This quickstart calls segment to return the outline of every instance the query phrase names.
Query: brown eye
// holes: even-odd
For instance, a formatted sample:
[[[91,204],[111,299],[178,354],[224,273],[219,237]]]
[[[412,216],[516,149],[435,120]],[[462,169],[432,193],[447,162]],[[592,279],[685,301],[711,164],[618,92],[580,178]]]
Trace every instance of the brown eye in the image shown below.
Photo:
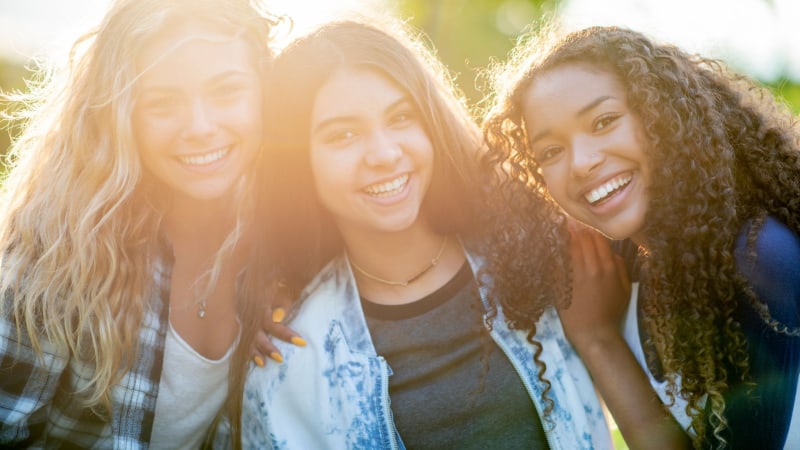
[[[593,129],[595,131],[599,131],[604,129],[610,125],[618,119],[621,116],[617,114],[607,114],[600,117],[594,122]]]
[[[400,111],[391,116],[389,123],[392,125],[399,125],[401,126],[409,123],[415,119],[414,114],[410,111]]]
[[[549,146],[534,152],[534,157],[538,164],[544,164],[551,160],[557,156],[563,151],[563,147],[557,146]]]
[[[357,134],[352,130],[346,129],[332,133],[327,137],[326,142],[330,144],[341,144],[350,140],[354,138]]]
[[[181,107],[180,100],[175,96],[150,96],[140,104],[143,110],[150,114],[160,116],[169,115],[177,111]]]

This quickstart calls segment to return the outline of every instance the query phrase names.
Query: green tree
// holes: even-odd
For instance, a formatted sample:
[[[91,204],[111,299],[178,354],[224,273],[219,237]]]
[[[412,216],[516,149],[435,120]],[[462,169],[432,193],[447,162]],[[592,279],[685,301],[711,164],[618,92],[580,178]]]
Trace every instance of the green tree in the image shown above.
[[[494,60],[504,60],[520,33],[535,25],[545,17],[552,17],[557,11],[560,0],[397,0],[398,11],[402,17],[408,17],[411,24],[423,30],[438,51],[438,55],[456,77],[456,82],[473,106],[486,93],[476,83],[477,74]],[[784,100],[795,113],[800,113],[800,84],[786,79],[768,85],[778,97]]]
[[[23,65],[15,61],[0,59],[0,92],[7,93],[24,90],[25,86],[25,78],[30,76],[31,72],[26,69]],[[0,118],[1,127],[0,128],[0,159],[3,158],[10,144],[12,137],[12,124],[4,118]],[[0,102],[0,111],[5,115],[16,106],[4,100]],[[0,161],[0,175],[2,175],[4,165]]]
[[[556,0],[399,0],[399,10],[402,16],[410,18],[410,23],[424,31],[436,48],[439,56],[454,74],[458,85],[473,104],[479,100],[482,94],[475,82],[478,72],[492,61],[504,59],[521,32],[537,22],[540,18],[552,15],[558,3]]]

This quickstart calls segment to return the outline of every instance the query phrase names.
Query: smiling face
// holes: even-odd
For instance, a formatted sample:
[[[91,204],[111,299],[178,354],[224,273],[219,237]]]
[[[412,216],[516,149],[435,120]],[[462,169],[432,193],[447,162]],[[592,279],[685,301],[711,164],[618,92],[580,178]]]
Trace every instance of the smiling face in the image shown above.
[[[604,71],[580,64],[568,64],[548,70],[536,77],[523,98],[523,111],[529,143],[551,195],[569,215],[615,239],[632,238],[637,241],[644,225],[649,199],[650,174],[644,148],[644,133],[639,120],[628,107],[625,91],[616,77]]]
[[[434,151],[416,106],[409,95],[391,80],[375,71],[359,68],[344,68],[333,73],[318,91],[312,110],[310,143],[312,169],[318,196],[322,204],[334,217],[342,234],[363,231],[391,232],[402,231],[420,223],[420,209],[432,178]]]
[[[189,22],[170,28],[143,47],[137,60],[137,70],[142,74],[137,83],[136,101],[133,113],[133,129],[142,163],[153,176],[173,191],[177,199],[217,200],[227,195],[253,160],[261,143],[262,111],[261,82],[253,51],[244,38],[230,36],[205,25]]]

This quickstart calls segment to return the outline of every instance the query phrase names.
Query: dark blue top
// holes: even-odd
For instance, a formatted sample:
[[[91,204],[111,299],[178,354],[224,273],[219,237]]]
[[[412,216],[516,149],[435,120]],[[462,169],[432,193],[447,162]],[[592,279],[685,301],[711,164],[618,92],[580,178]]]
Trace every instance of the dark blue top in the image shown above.
[[[750,396],[745,393],[747,387],[731,379],[731,388],[725,397],[729,429],[728,436],[733,448],[779,449],[783,447],[791,419],[800,368],[800,337],[777,332],[762,319],[745,295],[741,292],[737,294],[740,300],[736,314],[748,343],[749,362],[751,378],[757,384]],[[755,246],[755,258],[748,256],[747,241],[749,225],[745,227],[736,242],[735,252],[737,267],[744,276],[760,301],[768,308],[771,318],[779,327],[800,328],[800,238],[778,220],[768,217],[759,232]]]
[[[777,332],[764,321],[744,292],[737,292],[738,307],[733,317],[740,323],[748,345],[750,379],[756,383],[755,387],[743,384],[733,367],[728,367],[730,390],[725,394],[728,429],[722,434],[732,449],[782,449],[789,429],[800,370],[800,337]],[[737,239],[734,250],[737,268],[745,278],[760,302],[768,308],[772,321],[785,329],[800,328],[800,238],[778,220],[768,216],[758,233],[752,258],[748,255],[747,241],[750,225],[745,226]],[[624,258],[632,280],[638,280],[639,268],[635,261],[637,247],[629,241],[616,241],[612,245]],[[640,325],[641,346],[651,355],[655,351],[648,343],[648,330]],[[648,367],[654,379],[664,380],[660,365],[656,362]],[[641,324],[643,300],[638,302],[638,313]],[[709,443],[716,443],[709,431]]]

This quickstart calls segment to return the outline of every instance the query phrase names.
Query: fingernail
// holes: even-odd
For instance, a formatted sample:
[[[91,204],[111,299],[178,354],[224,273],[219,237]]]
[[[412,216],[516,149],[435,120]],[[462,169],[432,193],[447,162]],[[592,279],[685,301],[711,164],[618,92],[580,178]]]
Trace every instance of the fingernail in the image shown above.
[[[277,308],[273,311],[272,316],[272,321],[276,323],[281,323],[285,317],[285,312],[283,308]]]
[[[265,364],[263,359],[259,356],[255,356],[253,359],[256,365],[262,368],[263,368]]]
[[[293,344],[300,347],[304,347],[307,345],[306,341],[302,338],[298,336],[292,336],[290,340]]]
[[[269,354],[270,358],[279,363],[282,363],[283,361],[282,355],[280,353],[276,352],[273,352]]]

